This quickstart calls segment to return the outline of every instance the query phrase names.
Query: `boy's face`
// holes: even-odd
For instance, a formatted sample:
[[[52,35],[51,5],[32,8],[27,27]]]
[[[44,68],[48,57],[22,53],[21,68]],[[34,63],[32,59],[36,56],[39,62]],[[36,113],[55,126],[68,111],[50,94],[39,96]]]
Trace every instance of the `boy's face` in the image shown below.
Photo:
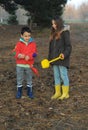
[[[28,42],[31,37],[31,33],[25,32],[24,31],[23,35],[20,36],[24,39],[25,42]]]

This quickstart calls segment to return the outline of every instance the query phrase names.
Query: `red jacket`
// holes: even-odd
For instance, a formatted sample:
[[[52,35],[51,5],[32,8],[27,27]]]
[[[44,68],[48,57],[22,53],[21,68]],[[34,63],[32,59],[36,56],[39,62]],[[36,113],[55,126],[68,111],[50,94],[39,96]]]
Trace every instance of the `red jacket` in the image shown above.
[[[15,50],[16,54],[15,56],[17,65],[18,64],[21,64],[26,65],[26,64],[30,65],[34,64],[34,59],[33,54],[36,53],[37,55],[36,43],[33,41],[30,42],[26,45],[24,42],[20,41],[16,44]],[[21,54],[27,55],[31,58],[27,61],[23,58],[24,59],[20,59],[19,60],[18,55]]]

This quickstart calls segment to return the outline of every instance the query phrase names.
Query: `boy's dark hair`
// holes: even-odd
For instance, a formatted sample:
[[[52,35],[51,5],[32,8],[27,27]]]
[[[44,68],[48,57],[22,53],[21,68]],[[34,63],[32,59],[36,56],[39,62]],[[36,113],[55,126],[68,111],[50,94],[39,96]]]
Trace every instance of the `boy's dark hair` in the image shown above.
[[[24,33],[25,32],[31,33],[31,29],[27,26],[23,26],[25,27],[22,27],[21,32],[22,36]]]

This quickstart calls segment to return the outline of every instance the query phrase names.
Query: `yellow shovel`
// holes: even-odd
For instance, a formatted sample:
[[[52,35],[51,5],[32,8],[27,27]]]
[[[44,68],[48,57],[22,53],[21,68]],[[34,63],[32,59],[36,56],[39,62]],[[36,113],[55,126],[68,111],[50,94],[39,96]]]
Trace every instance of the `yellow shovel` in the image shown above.
[[[41,61],[41,64],[42,68],[49,68],[50,67],[50,63],[52,63],[53,62],[61,59],[61,60],[65,59],[62,57],[62,54],[60,54],[59,57],[56,58],[49,61],[48,59],[45,59]]]

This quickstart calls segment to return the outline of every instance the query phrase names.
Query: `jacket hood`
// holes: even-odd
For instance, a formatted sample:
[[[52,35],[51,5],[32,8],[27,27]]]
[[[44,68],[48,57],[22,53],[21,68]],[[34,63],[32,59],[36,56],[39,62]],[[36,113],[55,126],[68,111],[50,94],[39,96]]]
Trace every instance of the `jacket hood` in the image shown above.
[[[66,30],[70,31],[70,25],[66,25],[66,23],[63,28],[63,31],[67,31]]]

